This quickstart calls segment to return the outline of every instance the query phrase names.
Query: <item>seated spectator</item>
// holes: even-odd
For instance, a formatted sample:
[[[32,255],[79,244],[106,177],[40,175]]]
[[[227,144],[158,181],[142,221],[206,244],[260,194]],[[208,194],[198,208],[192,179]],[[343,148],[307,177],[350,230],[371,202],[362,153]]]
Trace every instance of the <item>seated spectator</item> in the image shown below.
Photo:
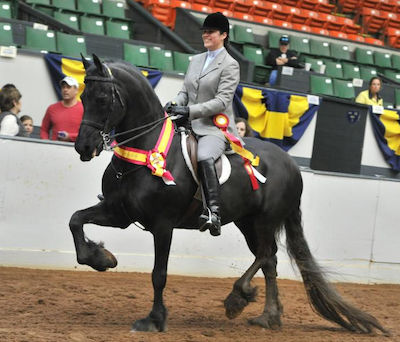
[[[374,77],[370,79],[369,83],[369,87],[367,90],[361,91],[358,95],[355,100],[355,102],[363,104],[372,105],[383,106],[383,100],[379,93],[380,90],[382,85],[381,79],[378,77]]]
[[[289,50],[290,38],[286,35],[282,35],[279,41],[279,48],[275,48],[270,51],[266,59],[266,64],[272,66],[273,68],[270,75],[269,84],[273,86],[276,82],[277,76],[277,70],[278,66],[300,67],[299,62],[297,56],[297,52],[293,50]]]
[[[24,127],[26,134],[26,136],[30,137],[32,133],[34,128],[33,123],[33,118],[28,115],[23,115],[20,119],[22,124]]]
[[[16,89],[15,85],[13,84],[8,83],[6,84],[1,88],[0,89],[0,103],[1,101],[2,94],[4,94],[4,90],[5,91],[9,89],[13,89],[12,88]],[[0,108],[0,112],[1,114],[1,110]]]
[[[20,93],[15,87],[10,87],[5,89],[3,88],[1,92],[0,103],[0,135],[19,136],[26,136],[25,130],[20,120],[17,115],[20,113],[22,105],[21,100],[22,95]]]
[[[240,137],[252,137],[254,136],[253,132],[248,123],[246,119],[240,117],[236,117],[235,120],[237,130]]]
[[[79,84],[73,77],[67,76],[60,81],[62,97],[62,100],[54,104],[50,105],[47,109],[41,125],[40,136],[41,139],[49,139],[51,130],[51,140],[72,141],[72,142],[76,140],[83,114],[83,105],[77,98]]]

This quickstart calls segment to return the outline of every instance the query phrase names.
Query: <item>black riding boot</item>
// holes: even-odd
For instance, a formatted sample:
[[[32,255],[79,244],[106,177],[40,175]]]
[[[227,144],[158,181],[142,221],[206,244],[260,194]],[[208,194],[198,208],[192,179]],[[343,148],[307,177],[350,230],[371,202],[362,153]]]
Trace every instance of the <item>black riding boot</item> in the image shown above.
[[[198,172],[203,190],[206,202],[207,208],[199,218],[200,231],[210,230],[210,235],[217,236],[221,234],[221,225],[219,209],[220,209],[220,203],[219,196],[220,198],[219,183],[218,176],[217,175],[213,158],[212,158],[198,162]]]

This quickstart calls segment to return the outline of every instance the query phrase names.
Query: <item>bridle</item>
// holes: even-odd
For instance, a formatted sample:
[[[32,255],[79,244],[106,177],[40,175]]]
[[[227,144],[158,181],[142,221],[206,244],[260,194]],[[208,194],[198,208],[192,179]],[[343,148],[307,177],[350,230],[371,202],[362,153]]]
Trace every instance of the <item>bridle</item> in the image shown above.
[[[151,122],[135,128],[125,131],[114,134],[110,134],[113,128],[106,129],[109,122],[109,117],[108,115],[103,125],[99,123],[90,120],[84,119],[82,120],[81,125],[86,125],[98,129],[100,134],[102,138],[103,150],[112,150],[117,147],[123,145],[144,135],[150,132],[156,128],[170,116],[168,115],[158,119]],[[84,83],[86,84],[89,82],[107,82],[112,84],[112,88],[111,113],[114,106],[117,101],[121,104],[123,111],[125,107],[120,93],[117,87],[114,76],[113,76],[109,67],[103,63],[104,68],[108,71],[108,76],[85,76]],[[116,137],[141,130],[147,128],[148,129],[123,141],[116,144],[111,145],[112,142]]]

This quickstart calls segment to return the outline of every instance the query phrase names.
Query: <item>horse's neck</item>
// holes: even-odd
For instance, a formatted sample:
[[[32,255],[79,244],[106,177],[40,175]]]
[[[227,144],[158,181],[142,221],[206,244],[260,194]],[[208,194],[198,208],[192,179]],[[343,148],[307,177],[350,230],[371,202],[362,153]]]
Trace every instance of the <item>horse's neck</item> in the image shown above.
[[[163,121],[158,121],[164,117],[157,115],[146,115],[146,117],[141,117],[135,121],[132,117],[127,117],[116,129],[116,134],[125,132],[134,129],[138,128],[150,123],[155,122],[155,123],[145,128],[137,130],[131,133],[123,134],[117,138],[118,144],[130,138],[135,137],[141,135],[141,136],[128,142],[124,143],[124,146],[141,149],[148,150],[153,149],[156,144],[162,130],[163,125]]]
[[[124,119],[116,128],[116,133],[128,131],[137,128],[142,127],[148,124],[151,126],[137,130],[132,133],[128,133],[121,136],[118,140],[120,142],[134,136],[136,136],[148,130],[156,125],[155,129],[149,131],[138,138],[131,141],[123,145],[141,149],[152,149],[156,143],[162,128],[162,121],[157,125],[157,121],[158,121],[164,117],[162,107],[157,96],[152,88],[147,84],[142,84],[139,82],[131,82],[135,87],[134,89],[128,90],[123,94],[126,101],[126,111]],[[149,124],[154,123],[153,126]]]

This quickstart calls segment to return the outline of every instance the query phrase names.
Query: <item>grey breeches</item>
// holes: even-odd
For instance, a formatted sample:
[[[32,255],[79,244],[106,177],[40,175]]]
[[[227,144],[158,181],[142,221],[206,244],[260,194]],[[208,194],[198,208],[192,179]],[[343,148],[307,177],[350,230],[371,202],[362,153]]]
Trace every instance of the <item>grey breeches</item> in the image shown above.
[[[205,136],[200,136],[198,139],[198,143],[197,160],[202,161],[211,158],[215,161],[222,155],[226,148],[226,140],[213,135],[209,135]]]

